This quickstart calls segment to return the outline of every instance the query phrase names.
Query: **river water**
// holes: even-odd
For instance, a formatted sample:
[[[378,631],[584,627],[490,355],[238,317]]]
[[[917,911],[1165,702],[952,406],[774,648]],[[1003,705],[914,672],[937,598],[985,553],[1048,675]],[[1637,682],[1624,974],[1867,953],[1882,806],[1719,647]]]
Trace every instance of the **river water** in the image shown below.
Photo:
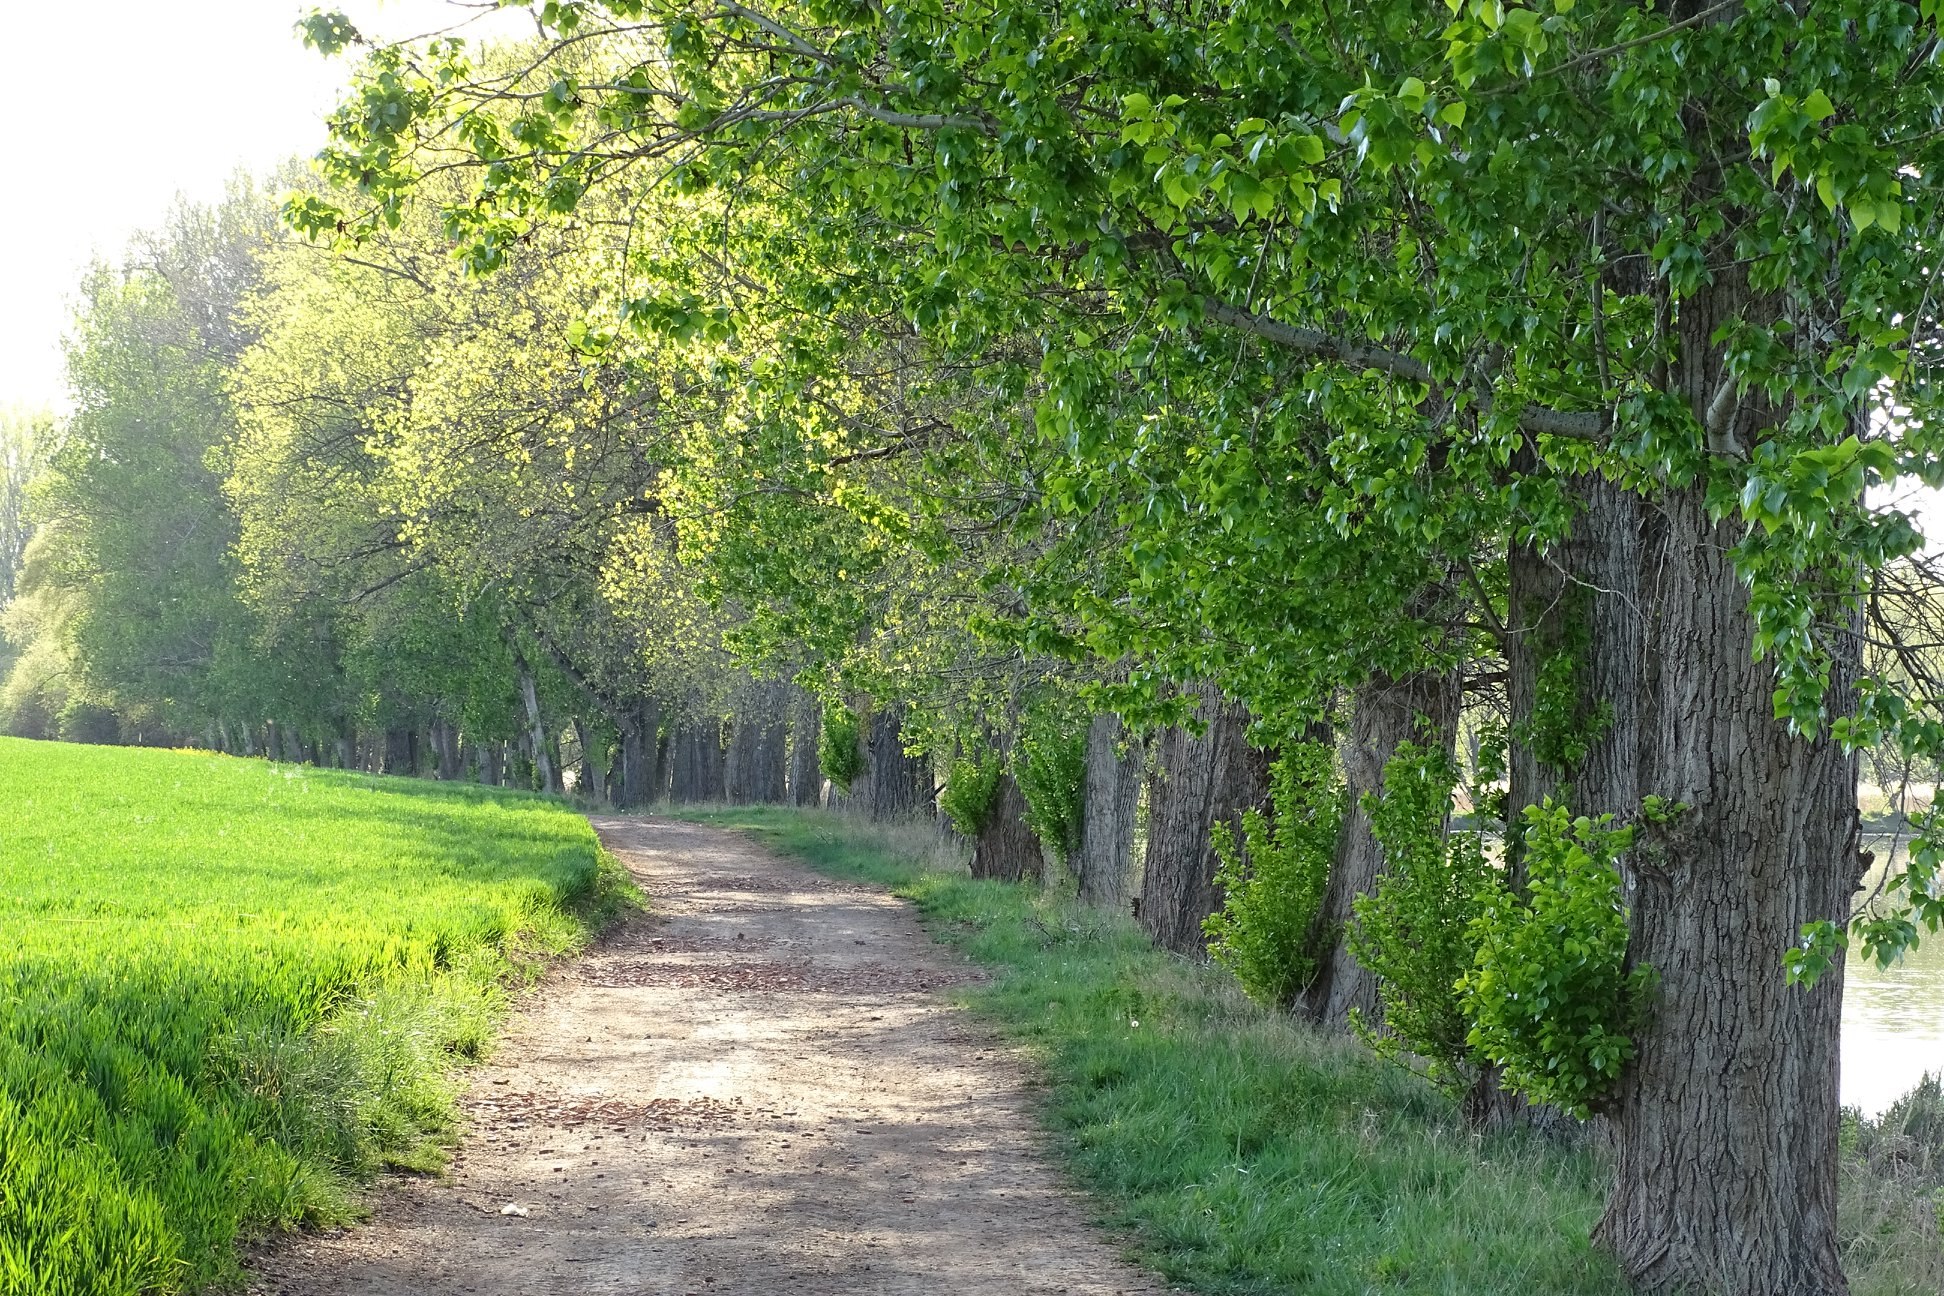
[[[1842,1102],[1874,1116],[1917,1084],[1926,1071],[1944,1074],[1944,933],[1925,935],[1918,949],[1888,969],[1880,969],[1853,949],[1847,966],[1842,1027]],[[1874,838],[1864,844],[1882,860],[1889,854],[1889,838]]]

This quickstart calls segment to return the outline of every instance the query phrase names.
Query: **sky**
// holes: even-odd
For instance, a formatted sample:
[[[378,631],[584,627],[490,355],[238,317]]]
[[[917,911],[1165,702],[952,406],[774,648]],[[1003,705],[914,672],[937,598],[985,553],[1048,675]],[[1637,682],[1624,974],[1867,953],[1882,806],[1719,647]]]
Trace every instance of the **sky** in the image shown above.
[[[0,202],[0,407],[62,407],[65,397],[60,342],[83,270],[98,255],[115,260],[133,232],[158,225],[178,196],[215,200],[238,169],[265,173],[292,156],[308,156],[323,144],[323,121],[349,71],[345,59],[327,59],[300,44],[292,26],[317,0],[96,0],[85,6],[16,3],[0,4],[0,121],[8,122],[9,181]],[[471,15],[443,0],[333,0],[366,34],[394,39],[444,27]],[[514,14],[488,19],[507,31]]]

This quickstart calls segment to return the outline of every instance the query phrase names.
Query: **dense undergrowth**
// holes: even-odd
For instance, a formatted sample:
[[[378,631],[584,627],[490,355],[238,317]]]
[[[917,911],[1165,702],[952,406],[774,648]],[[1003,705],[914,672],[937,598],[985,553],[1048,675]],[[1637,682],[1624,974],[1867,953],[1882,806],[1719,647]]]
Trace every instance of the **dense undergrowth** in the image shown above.
[[[451,1116],[453,1064],[486,1048],[506,988],[546,956],[578,946],[603,905],[620,903],[589,825],[561,804],[519,794],[298,768],[192,753],[0,740],[0,1290],[12,1296],[113,1296],[190,1291],[235,1280],[238,1243],[279,1228],[352,1216],[354,1184],[386,1165],[434,1166]]]
[[[1466,1131],[1455,1102],[1350,1040],[1325,1036],[1249,1003],[1226,973],[1157,953],[1131,923],[1019,885],[971,880],[929,827],[882,828],[821,813],[744,809],[693,813],[693,817],[746,830],[827,874],[878,884],[914,901],[932,933],[996,972],[991,984],[964,992],[968,1003],[1036,1052],[1052,1090],[1047,1112],[1077,1178],[1098,1196],[1107,1222],[1125,1229],[1136,1256],[1175,1282],[1205,1293],[1433,1293],[1462,1296],[1528,1292],[1575,1296],[1626,1291],[1617,1270],[1587,1242],[1601,1208],[1608,1170],[1599,1152],[1524,1133],[1481,1136]],[[1843,1206],[1844,1259],[1855,1296],[1933,1296],[1944,1289],[1944,1091],[1932,1081],[1876,1120],[1845,1116]]]

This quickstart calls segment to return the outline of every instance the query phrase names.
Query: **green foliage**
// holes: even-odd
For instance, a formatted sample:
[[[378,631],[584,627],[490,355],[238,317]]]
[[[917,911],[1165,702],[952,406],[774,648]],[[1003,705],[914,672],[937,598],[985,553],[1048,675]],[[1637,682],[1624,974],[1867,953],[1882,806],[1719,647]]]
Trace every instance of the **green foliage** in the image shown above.
[[[1591,593],[1575,585],[1564,594],[1554,625],[1553,643],[1540,643],[1531,714],[1521,726],[1520,738],[1529,744],[1536,758],[1561,774],[1571,775],[1585,760],[1592,747],[1612,724],[1612,703],[1603,699],[1591,710],[1585,704],[1584,681],[1593,645],[1589,614]],[[1543,610],[1531,607],[1525,614],[1535,622],[1541,621]]]
[[[934,938],[960,948],[993,976],[960,992],[970,1006],[1027,1048],[1050,1086],[1045,1111],[1058,1149],[1111,1224],[1125,1228],[1131,1252],[1175,1287],[1226,1296],[1300,1292],[1307,1296],[1503,1296],[1511,1291],[1571,1296],[1620,1296],[1628,1290],[1615,1265],[1589,1242],[1610,1171],[1597,1153],[1518,1132],[1474,1136],[1454,1103],[1420,1080],[1357,1046],[1244,1000],[1226,973],[1158,953],[1130,919],[1069,904],[1052,895],[923,865],[937,838],[925,828],[878,830],[829,813],[726,809],[682,814],[748,831],[830,876],[890,888],[914,901]]]
[[[426,1167],[437,1159],[426,1138],[451,1126],[451,1065],[486,1048],[503,981],[534,953],[565,951],[583,939],[584,924],[568,910],[594,889],[601,855],[586,822],[551,802],[473,789],[319,772],[186,752],[80,747],[0,739],[0,1171],[0,1199],[20,1206],[0,1213],[0,1288],[25,1295],[179,1293],[235,1281],[238,1239],[266,1231],[348,1219],[351,1185],[388,1163]]]
[[[1224,895],[1224,908],[1203,922],[1214,960],[1231,971],[1251,998],[1265,1005],[1287,1007],[1315,975],[1316,967],[1340,934],[1319,928],[1318,919],[1346,806],[1346,790],[1336,771],[1334,749],[1326,743],[1287,743],[1271,771],[1273,821],[1252,807],[1243,814],[1243,843],[1238,844],[1227,822],[1215,824],[1211,835],[1221,861],[1216,880]]]
[[[1586,1116],[1612,1088],[1633,1051],[1631,1037],[1654,977],[1650,967],[1626,968],[1628,925],[1617,861],[1633,844],[1634,829],[1612,827],[1612,815],[1576,818],[1552,800],[1524,809],[1525,895],[1496,891],[1474,923],[1471,936],[1477,948],[1474,965],[1457,984],[1473,1024],[1467,1042],[1503,1070],[1503,1083],[1533,1100]]]
[[[1086,732],[1084,724],[1077,726],[1060,710],[1049,706],[1029,713],[1015,742],[1011,760],[1012,772],[1026,803],[1024,822],[1062,865],[1077,848],[1082,821],[1086,763]]]
[[[1004,762],[995,752],[980,756],[961,756],[951,764],[939,804],[958,832],[967,837],[976,836],[984,827],[996,803],[1000,779],[1004,771]]]
[[[861,746],[860,720],[855,711],[840,701],[826,704],[818,741],[819,764],[822,773],[838,790],[848,793],[853,782],[864,773],[865,764]]]
[[[1380,1053],[1395,1060],[1418,1059],[1430,1079],[1453,1092],[1467,1091],[1478,1081],[1482,1056],[1469,1040],[1471,1027],[1456,982],[1474,965],[1474,924],[1502,887],[1499,876],[1485,854],[1479,833],[1448,833],[1447,826],[1457,773],[1448,754],[1438,748],[1405,742],[1386,765],[1382,795],[1366,794],[1364,809],[1384,853],[1384,872],[1374,892],[1356,899],[1350,937],[1352,954],[1380,980],[1381,1022],[1356,1021],[1356,1031]]]

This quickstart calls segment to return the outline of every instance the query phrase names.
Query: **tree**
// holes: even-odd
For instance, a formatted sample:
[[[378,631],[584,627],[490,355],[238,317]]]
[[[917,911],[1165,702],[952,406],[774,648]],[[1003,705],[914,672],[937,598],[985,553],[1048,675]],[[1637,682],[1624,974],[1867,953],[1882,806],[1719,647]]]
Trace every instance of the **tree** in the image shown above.
[[[725,10],[705,18],[646,0],[611,0],[538,13],[555,44],[518,75],[481,75],[459,47],[374,50],[325,165],[362,188],[359,210],[300,200],[291,218],[318,233],[393,220],[424,170],[475,166],[476,190],[445,210],[470,265],[490,270],[517,238],[606,183],[679,174],[691,202],[627,268],[647,289],[614,302],[624,323],[746,341],[790,382],[850,344],[832,318],[896,314],[949,360],[986,365],[1029,399],[1050,472],[1045,497],[1075,515],[1126,499],[1130,558],[1201,606],[1215,634],[1142,627],[1274,723],[1316,706],[1336,686],[1450,666],[1397,609],[1448,573],[1463,578],[1480,613],[1503,613],[1474,565],[1481,552],[1554,551],[1591,473],[1643,502],[1593,535],[1638,594],[1633,628],[1595,617],[1588,675],[1639,690],[1641,749],[1600,795],[1658,797],[1693,807],[1681,826],[1634,851],[1633,958],[1660,968],[1661,997],[1612,1106],[1622,1168],[1602,1235],[1645,1287],[1834,1293],[1835,1013],[1854,862],[1849,742],[1936,747],[1944,732],[1889,681],[1858,678],[1856,614],[1864,579],[1914,547],[1909,521],[1863,502],[1873,478],[1936,471],[1929,394],[1935,328],[1927,249],[1935,237],[1934,28],[1910,5],[1461,4],[1450,14],[1386,2],[1345,14],[1253,4],[1181,15],[1113,5],[1058,13],[1006,0],[967,10]],[[1303,536],[1319,602],[1347,614],[1304,625],[1179,549],[1207,520],[1265,552]],[[1872,948],[1895,948],[1916,930],[1888,914],[1859,929]],[[1145,447],[1190,461],[1189,473],[1145,477]],[[730,235],[728,263],[695,257],[699,228]],[[1941,916],[1922,871],[1903,890],[1920,917]],[[309,30],[326,47],[352,38],[348,23],[320,16]],[[1818,986],[1785,986],[1776,968],[1787,952]],[[1701,1072],[1752,1078],[1724,1093],[1687,1082]],[[1030,368],[1007,348],[1022,336],[1040,343]],[[1899,415],[1871,424],[1887,389]]]

